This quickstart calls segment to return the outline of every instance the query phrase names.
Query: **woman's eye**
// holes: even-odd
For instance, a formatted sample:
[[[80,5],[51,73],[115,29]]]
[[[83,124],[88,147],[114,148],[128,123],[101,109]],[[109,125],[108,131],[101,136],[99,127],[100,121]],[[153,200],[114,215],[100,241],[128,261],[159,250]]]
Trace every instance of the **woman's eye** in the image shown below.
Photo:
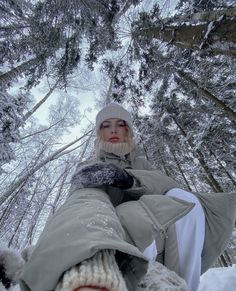
[[[118,126],[120,127],[124,127],[126,125],[122,123],[119,123]]]
[[[102,128],[109,128],[109,125],[107,124],[103,125],[102,124]]]

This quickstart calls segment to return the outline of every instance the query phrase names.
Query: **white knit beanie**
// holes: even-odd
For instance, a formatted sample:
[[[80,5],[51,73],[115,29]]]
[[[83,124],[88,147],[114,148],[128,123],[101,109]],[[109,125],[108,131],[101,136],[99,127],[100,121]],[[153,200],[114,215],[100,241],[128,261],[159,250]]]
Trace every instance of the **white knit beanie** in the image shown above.
[[[132,121],[131,114],[125,109],[120,105],[115,103],[111,103],[105,107],[100,111],[98,113],[96,117],[96,131],[98,132],[102,123],[106,120],[112,118],[117,118],[125,121],[129,127],[132,135],[133,135],[132,125]]]

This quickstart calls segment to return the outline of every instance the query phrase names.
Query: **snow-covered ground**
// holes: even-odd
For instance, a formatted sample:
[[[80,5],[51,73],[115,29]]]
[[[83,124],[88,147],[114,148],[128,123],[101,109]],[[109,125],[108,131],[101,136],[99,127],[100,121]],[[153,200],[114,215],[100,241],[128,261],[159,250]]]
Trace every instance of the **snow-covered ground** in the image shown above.
[[[214,268],[210,269],[205,273],[201,276],[201,282],[198,291],[236,291],[236,265],[231,266],[233,267],[221,268]]]
[[[198,290],[199,291],[236,291],[236,265],[231,266],[233,267],[221,268],[213,268],[209,270],[204,274],[202,275],[201,280],[200,286]],[[19,287],[15,285],[15,287],[10,290],[12,291],[20,291]],[[0,287],[0,291],[2,291],[6,289],[1,289],[1,284]]]

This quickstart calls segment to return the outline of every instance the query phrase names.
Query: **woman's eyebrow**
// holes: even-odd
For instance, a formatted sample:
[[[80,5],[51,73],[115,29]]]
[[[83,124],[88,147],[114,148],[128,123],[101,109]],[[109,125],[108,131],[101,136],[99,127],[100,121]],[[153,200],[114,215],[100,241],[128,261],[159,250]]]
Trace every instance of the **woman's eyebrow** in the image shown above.
[[[125,124],[125,121],[120,119],[116,121],[119,122],[124,122]]]
[[[105,124],[110,124],[112,121],[107,120],[103,122],[102,125]],[[121,119],[120,119],[115,122],[117,123],[121,122],[125,123],[125,121]]]

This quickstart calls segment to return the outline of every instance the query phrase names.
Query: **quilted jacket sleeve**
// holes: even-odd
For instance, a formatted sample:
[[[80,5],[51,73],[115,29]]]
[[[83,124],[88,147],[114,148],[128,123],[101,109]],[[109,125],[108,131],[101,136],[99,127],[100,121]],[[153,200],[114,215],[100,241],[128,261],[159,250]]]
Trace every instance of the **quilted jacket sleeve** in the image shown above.
[[[138,169],[126,169],[126,170],[130,175],[134,177],[135,182],[133,187],[126,191],[126,192],[130,192],[135,193],[138,195],[139,193],[146,194],[157,194],[162,195],[166,193],[168,191],[173,188],[182,188],[182,186],[180,185],[173,179],[164,174],[160,171],[153,168],[153,167],[146,159],[142,158],[143,159],[139,159],[138,164],[139,165]]]

